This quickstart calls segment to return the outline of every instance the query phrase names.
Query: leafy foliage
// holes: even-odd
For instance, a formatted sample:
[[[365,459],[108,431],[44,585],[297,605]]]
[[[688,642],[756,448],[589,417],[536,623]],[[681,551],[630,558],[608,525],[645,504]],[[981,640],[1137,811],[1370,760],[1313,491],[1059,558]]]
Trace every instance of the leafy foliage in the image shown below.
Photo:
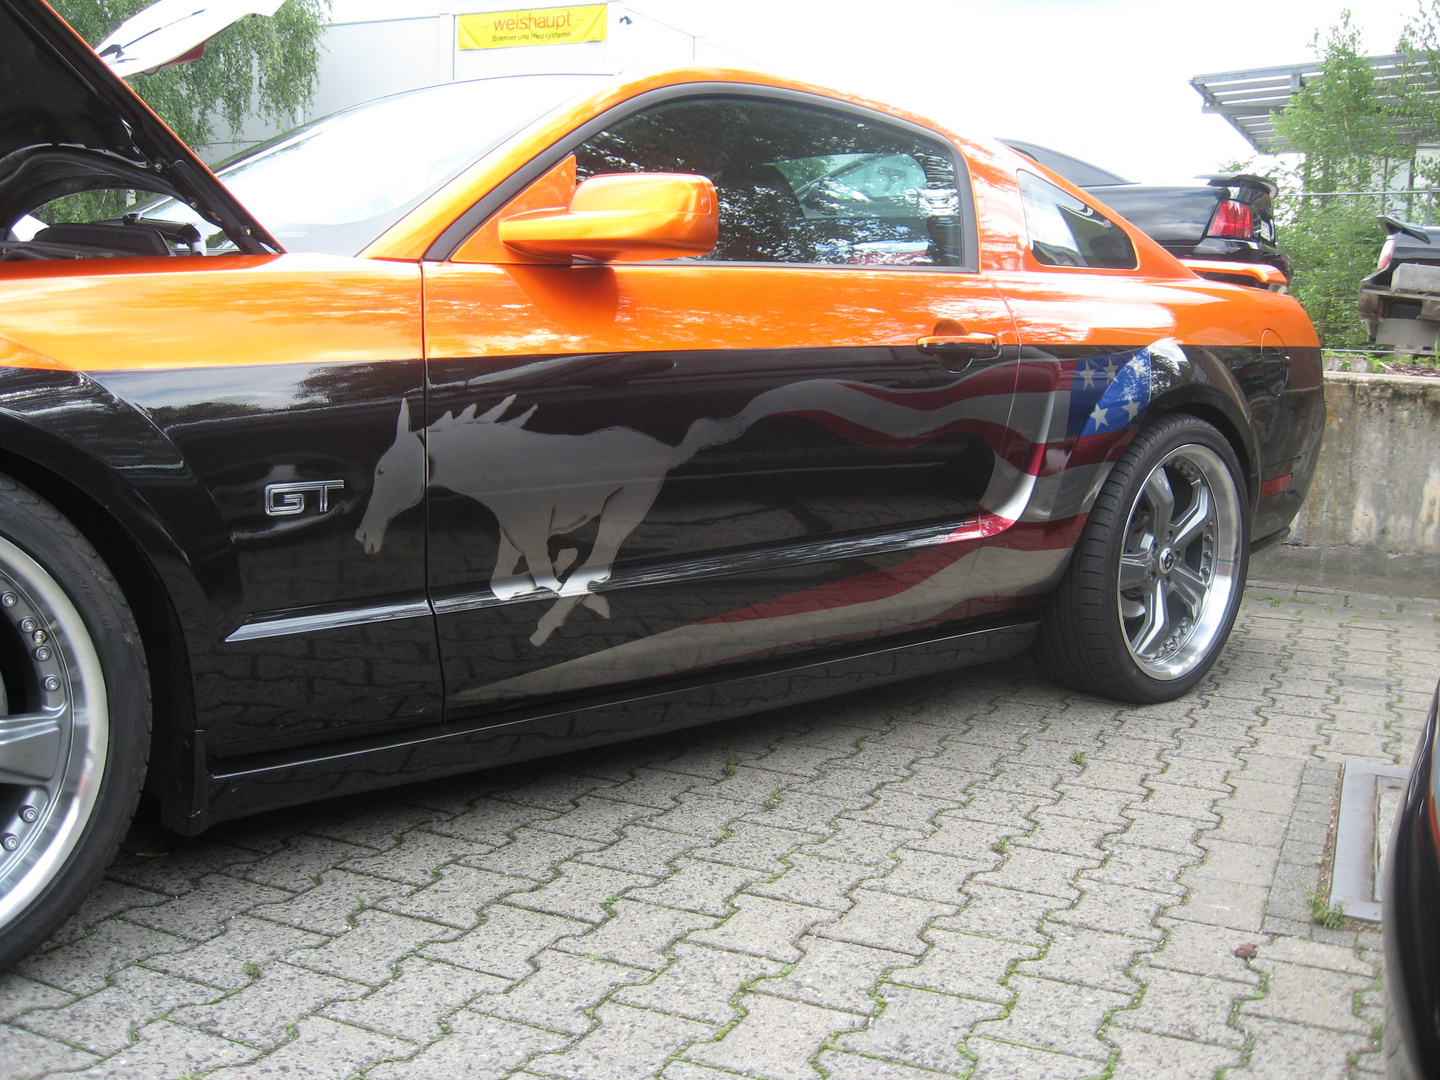
[[[1381,197],[1332,194],[1338,192],[1374,192],[1388,185],[1387,166],[1408,165],[1414,150],[1408,134],[1433,122],[1434,104],[1406,85],[1397,93],[1382,93],[1348,10],[1321,43],[1318,32],[1313,44],[1321,58],[1322,76],[1305,84],[1276,122],[1277,130],[1302,157],[1299,164],[1281,179],[1281,210],[1286,249],[1294,261],[1291,289],[1308,311],[1325,347],[1340,348],[1363,344],[1364,334],[1355,309],[1360,279],[1372,272],[1382,237],[1375,218],[1386,209]],[[1429,0],[1410,21],[1400,44],[1418,71],[1429,55],[1440,61],[1440,0]]]
[[[329,11],[329,0],[287,0],[271,18],[245,17],[208,42],[202,59],[130,81],[133,88],[187,144],[198,151],[215,140],[214,118],[222,118],[232,131],[240,128],[247,116],[254,115],[286,125],[312,100],[316,87],[321,34]],[[52,0],[53,6],[88,43],[98,44],[125,20],[150,4],[153,0]]]

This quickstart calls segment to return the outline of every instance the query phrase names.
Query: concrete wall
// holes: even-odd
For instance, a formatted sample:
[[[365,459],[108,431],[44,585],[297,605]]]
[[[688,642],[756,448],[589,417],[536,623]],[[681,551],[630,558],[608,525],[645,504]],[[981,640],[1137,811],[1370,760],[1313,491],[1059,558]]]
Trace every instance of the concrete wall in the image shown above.
[[[1286,542],[1256,556],[1252,578],[1343,585],[1394,595],[1440,596],[1440,378],[1326,372],[1327,419],[1324,440],[1313,486]]]

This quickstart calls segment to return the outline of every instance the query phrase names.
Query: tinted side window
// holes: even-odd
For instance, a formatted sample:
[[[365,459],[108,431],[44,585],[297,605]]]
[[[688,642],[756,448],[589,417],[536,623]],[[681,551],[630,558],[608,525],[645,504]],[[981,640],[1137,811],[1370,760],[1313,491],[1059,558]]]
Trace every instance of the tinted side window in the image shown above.
[[[1090,206],[1035,175],[1021,171],[1018,177],[1032,252],[1037,260],[1046,265],[1106,268],[1134,268],[1137,264],[1134,248],[1124,230]]]
[[[706,261],[814,263],[841,265],[962,265],[961,207],[953,153],[945,146],[883,123],[819,108],[757,99],[714,97],[668,102],[628,117],[576,148],[579,177],[630,171],[685,172],[706,175],[715,183],[720,201],[720,239]]]

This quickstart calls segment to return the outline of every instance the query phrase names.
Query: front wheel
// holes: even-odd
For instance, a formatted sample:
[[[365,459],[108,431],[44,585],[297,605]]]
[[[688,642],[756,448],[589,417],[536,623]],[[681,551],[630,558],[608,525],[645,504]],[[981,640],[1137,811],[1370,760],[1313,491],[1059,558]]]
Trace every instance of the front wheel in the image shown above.
[[[1182,696],[1205,675],[1222,649],[1237,614],[1248,566],[1249,518],[1239,461],[1232,447],[1214,426],[1189,415],[1171,414],[1144,428],[1116,463],[1095,502],[1062,583],[1050,600],[1039,644],[1042,658],[1059,679],[1081,690],[1129,701],[1158,702]]]
[[[0,971],[36,946],[79,904],[114,855],[136,805],[148,753],[150,716],[147,668],[133,616],[109,570],[77,529],[54,507],[8,477],[0,476]]]

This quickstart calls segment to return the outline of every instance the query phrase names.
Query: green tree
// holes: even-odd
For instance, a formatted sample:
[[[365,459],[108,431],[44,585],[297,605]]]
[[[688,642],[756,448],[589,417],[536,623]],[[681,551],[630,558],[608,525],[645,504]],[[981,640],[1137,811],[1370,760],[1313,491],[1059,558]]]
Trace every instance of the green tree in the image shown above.
[[[1375,219],[1383,210],[1380,199],[1333,193],[1373,191],[1385,187],[1387,163],[1410,159],[1412,152],[1397,130],[1401,106],[1392,95],[1382,93],[1347,10],[1321,43],[1318,31],[1313,43],[1321,61],[1321,74],[1296,93],[1289,107],[1275,119],[1277,131],[1302,158],[1282,180],[1281,214],[1284,227],[1284,246],[1293,261],[1291,289],[1310,314],[1323,343],[1332,349],[1363,344],[1363,330],[1356,314],[1356,300],[1360,279],[1372,271],[1382,238]]]
[[[249,115],[259,116],[285,126],[314,98],[321,37],[329,12],[329,0],[287,0],[271,18],[245,17],[208,42],[202,59],[151,75],[132,78],[129,83],[183,140],[198,152],[215,139],[215,120],[220,118],[235,132]],[[154,0],[50,0],[58,12],[92,45],[97,44],[128,18]]]

